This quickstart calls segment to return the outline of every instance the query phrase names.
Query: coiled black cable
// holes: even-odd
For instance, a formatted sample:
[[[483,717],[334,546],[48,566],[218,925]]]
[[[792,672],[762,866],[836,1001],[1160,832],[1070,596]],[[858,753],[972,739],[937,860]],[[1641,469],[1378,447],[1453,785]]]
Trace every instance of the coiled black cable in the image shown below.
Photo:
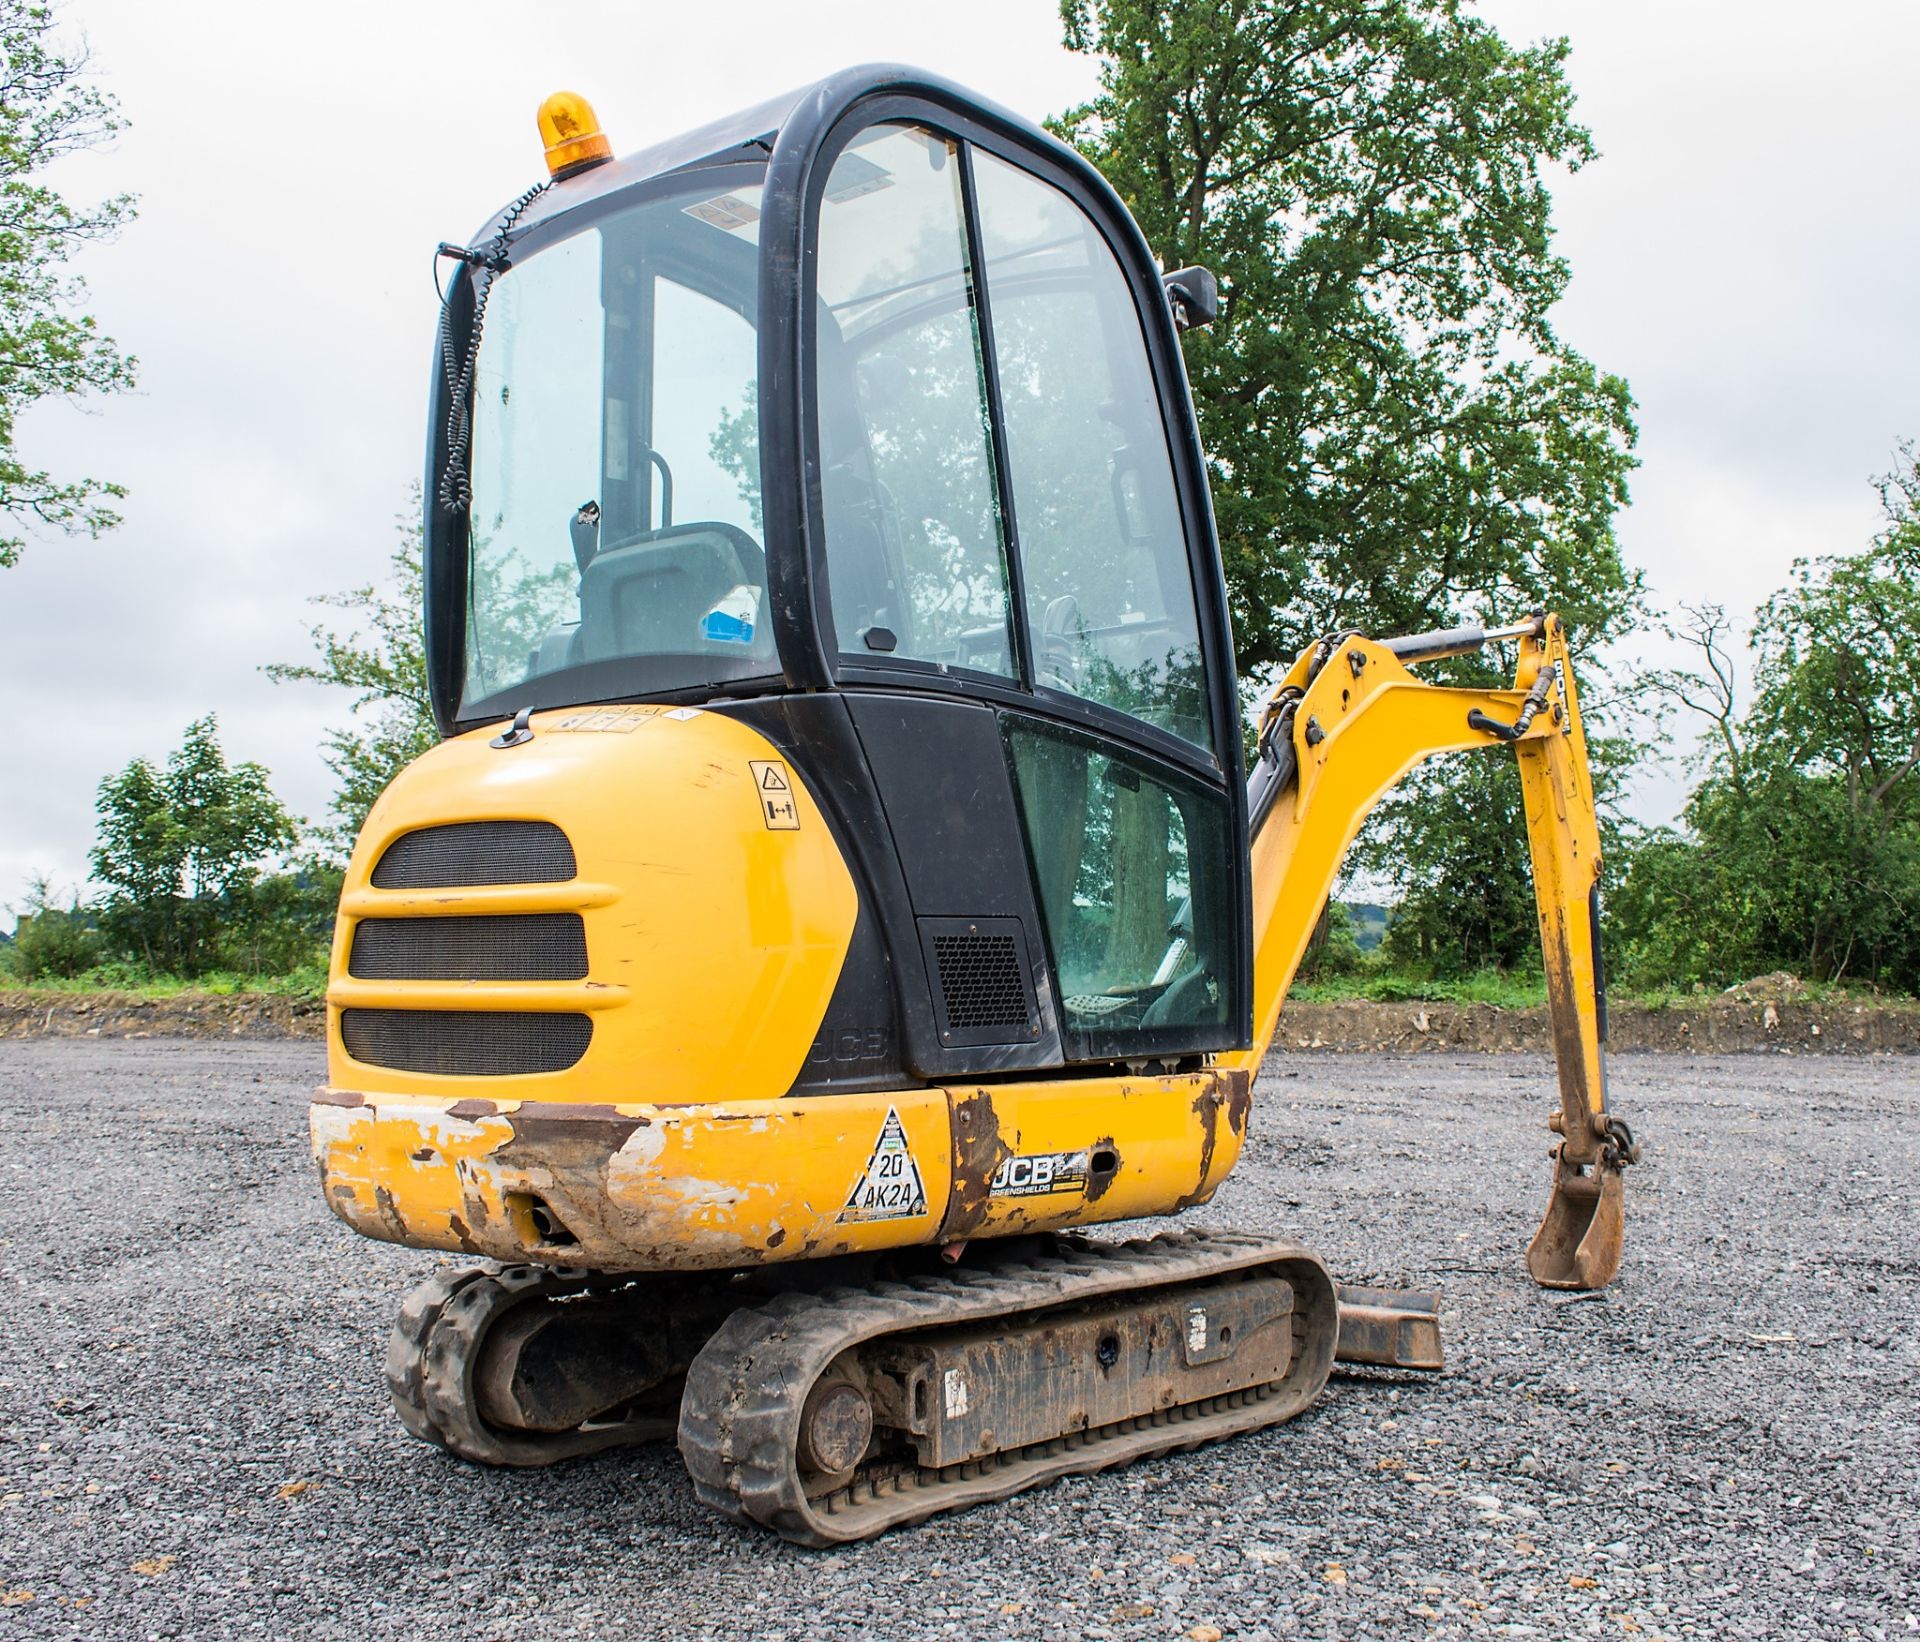
[[[446,429],[446,456],[437,491],[440,503],[449,513],[463,513],[471,506],[472,494],[467,461],[472,429],[471,398],[481,340],[484,316],[493,281],[507,266],[506,252],[508,239],[521,214],[552,184],[549,178],[528,189],[504,211],[498,227],[483,249],[461,251],[444,245],[439,253],[457,256],[472,268],[473,314],[467,346],[458,372],[454,367],[452,306],[443,297],[440,325],[440,355],[449,398]]]

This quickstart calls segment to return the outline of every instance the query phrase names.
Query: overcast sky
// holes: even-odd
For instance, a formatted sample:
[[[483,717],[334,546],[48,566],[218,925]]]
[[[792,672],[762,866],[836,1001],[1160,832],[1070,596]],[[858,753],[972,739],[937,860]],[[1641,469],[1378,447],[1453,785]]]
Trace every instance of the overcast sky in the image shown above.
[[[128,484],[124,525],[101,543],[38,540],[0,581],[0,907],[16,901],[33,873],[70,888],[84,878],[97,781],[137,754],[162,758],[194,716],[216,710],[230,756],[262,760],[292,808],[318,818],[331,788],[317,748],[343,705],[323,690],[270,685],[260,666],[305,655],[306,598],[378,575],[420,466],[435,303],[428,259],[542,174],[532,113],[551,89],[586,92],[623,153],[859,60],[894,59],[939,70],[1036,119],[1088,94],[1094,65],[1061,50],[1052,0],[971,0],[963,7],[742,0],[721,8],[632,3],[272,6],[208,1],[68,0],[64,16],[90,39],[95,72],[131,122],[113,149],[66,163],[55,180],[76,199],[133,189],[141,217],[116,243],[87,252],[92,312],[142,364],[139,392],[88,408],[40,407],[18,429],[25,460]],[[1912,182],[1920,125],[1910,66],[1920,58],[1920,9],[1901,0],[1806,7],[1713,0],[1492,0],[1479,8],[1510,38],[1571,37],[1570,76],[1603,158],[1556,189],[1560,244],[1575,270],[1561,332],[1635,390],[1643,439],[1623,547],[1666,599],[1720,599],[1744,614],[1782,580],[1794,555],[1860,546],[1879,516],[1869,481],[1920,428],[1920,332],[1914,302],[1920,235]],[[1679,789],[1669,782],[1642,799],[1656,813]]]

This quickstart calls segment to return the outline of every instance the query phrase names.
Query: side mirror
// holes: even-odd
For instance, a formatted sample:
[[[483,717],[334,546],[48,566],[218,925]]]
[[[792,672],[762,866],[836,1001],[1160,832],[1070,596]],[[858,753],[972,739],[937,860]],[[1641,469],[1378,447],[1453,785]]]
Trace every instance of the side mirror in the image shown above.
[[[1176,327],[1180,331],[1211,324],[1218,317],[1219,305],[1218,281],[1206,267],[1194,266],[1167,273],[1164,280]]]

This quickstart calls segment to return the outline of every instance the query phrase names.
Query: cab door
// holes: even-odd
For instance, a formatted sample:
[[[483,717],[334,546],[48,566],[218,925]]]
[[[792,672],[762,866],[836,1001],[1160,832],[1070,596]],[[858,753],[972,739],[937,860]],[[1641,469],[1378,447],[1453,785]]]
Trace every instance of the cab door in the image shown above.
[[[1250,928],[1237,704],[1218,562],[1186,390],[1158,273],[1120,204],[1080,162],[948,110],[877,121],[841,138],[819,193],[813,311],[818,535],[812,603],[828,670],[851,709],[912,898],[944,1050],[999,1041],[1024,1047],[1016,1065],[1177,1057],[1236,1047],[1250,1040]],[[997,971],[968,932],[1021,961]]]

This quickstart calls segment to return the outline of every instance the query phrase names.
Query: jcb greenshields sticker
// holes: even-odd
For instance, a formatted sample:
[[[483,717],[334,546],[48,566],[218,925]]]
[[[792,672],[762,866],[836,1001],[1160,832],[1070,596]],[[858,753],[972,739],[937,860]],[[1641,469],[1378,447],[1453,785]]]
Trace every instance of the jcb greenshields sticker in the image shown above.
[[[923,1182],[896,1109],[891,1107],[866,1165],[838,1219],[842,1221],[877,1221],[926,1215],[927,1203]]]
[[[1063,1192],[1083,1192],[1086,1188],[1089,1165],[1089,1151],[1078,1151],[1007,1157],[1001,1164],[992,1181],[990,1196],[995,1197],[1022,1197]]]

